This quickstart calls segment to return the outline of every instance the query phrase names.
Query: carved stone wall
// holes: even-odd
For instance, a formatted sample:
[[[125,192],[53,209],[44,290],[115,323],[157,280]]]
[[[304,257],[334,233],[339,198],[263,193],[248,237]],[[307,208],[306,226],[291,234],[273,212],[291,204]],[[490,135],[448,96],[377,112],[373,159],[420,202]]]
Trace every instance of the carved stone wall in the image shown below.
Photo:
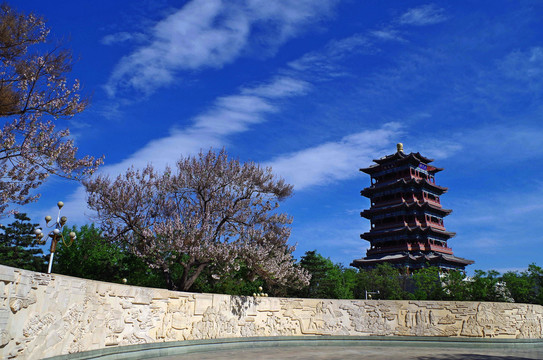
[[[379,335],[520,338],[543,339],[543,307],[538,305],[499,303],[420,301],[335,300],[238,297],[225,295],[176,292],[160,289],[143,288],[26,271],[0,265],[0,358],[33,359],[121,345],[195,339],[262,336],[319,335]]]

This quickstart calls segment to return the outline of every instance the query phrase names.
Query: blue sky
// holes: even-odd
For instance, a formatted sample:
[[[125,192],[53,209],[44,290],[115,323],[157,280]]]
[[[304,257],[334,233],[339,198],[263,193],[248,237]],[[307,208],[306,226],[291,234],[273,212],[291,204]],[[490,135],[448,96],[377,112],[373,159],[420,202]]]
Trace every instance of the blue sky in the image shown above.
[[[533,262],[543,265],[543,102],[543,4],[539,1],[394,1],[276,0],[229,1],[209,0],[175,1],[103,1],[28,0],[11,3],[20,10],[44,15],[55,38],[64,40],[78,59],[71,75],[81,80],[85,93],[93,96],[90,109],[59,126],[69,126],[82,154],[106,155],[102,172],[114,175],[132,165],[141,166],[151,162],[158,167],[173,163],[181,155],[195,154],[201,149],[225,147],[232,156],[272,166],[274,171],[296,187],[294,195],[281,208],[294,217],[291,242],[298,244],[296,256],[313,249],[347,266],[353,259],[363,257],[368,244],[358,236],[369,229],[369,222],[358,215],[370,203],[358,193],[369,184],[369,177],[357,170],[370,165],[373,159],[395,152],[395,144],[402,141],[406,152],[421,152],[446,170],[438,174],[437,183],[450,188],[441,203],[454,212],[444,220],[448,230],[458,233],[449,243],[456,255],[477,261],[469,269],[521,269]],[[83,191],[77,183],[51,178],[42,189],[42,200],[23,209],[34,219],[42,218],[61,199],[70,224],[89,222]]]

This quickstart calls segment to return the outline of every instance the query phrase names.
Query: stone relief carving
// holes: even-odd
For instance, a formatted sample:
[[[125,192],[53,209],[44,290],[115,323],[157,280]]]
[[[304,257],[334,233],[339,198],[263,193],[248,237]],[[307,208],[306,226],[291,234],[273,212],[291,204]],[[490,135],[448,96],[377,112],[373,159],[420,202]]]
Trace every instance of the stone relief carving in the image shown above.
[[[543,338],[543,307],[536,305],[493,303],[432,302],[418,301],[380,301],[261,298],[173,292],[161,289],[138,288],[116,284],[110,284],[54,275],[48,275],[0,266],[0,358],[33,359],[112,346],[168,341],[229,337],[311,335],[359,335],[446,336],[502,338]]]

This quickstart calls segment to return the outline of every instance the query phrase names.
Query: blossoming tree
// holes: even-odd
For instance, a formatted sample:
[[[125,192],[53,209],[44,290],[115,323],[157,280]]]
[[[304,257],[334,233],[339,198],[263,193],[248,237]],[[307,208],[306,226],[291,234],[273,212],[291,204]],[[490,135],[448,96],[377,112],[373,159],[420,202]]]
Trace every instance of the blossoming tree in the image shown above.
[[[32,14],[27,15],[18,13],[5,4],[0,7],[0,215],[5,213],[11,203],[22,205],[36,200],[40,195],[33,192],[49,175],[53,174],[76,179],[93,172],[102,160],[89,157],[77,158],[77,149],[69,138],[69,130],[57,130],[52,120],[62,117],[70,117],[82,111],[87,105],[87,101],[80,98],[78,81],[69,86],[65,75],[71,70],[71,56],[70,51],[56,47],[44,51],[49,30],[45,25],[44,20]]]
[[[103,175],[84,181],[88,195],[88,204],[97,214],[97,219],[112,241],[121,241],[151,266],[162,270],[169,288],[176,290],[188,290],[206,266],[212,268],[217,277],[239,267],[241,263],[251,269],[253,276],[259,276],[272,285],[308,284],[309,276],[305,270],[295,265],[292,255],[294,248],[286,243],[290,234],[291,217],[277,211],[279,201],[291,195],[293,187],[274,177],[270,168],[263,168],[253,162],[243,163],[229,158],[224,150],[217,154],[211,150],[194,157],[181,158],[177,163],[174,171],[169,167],[163,172],[158,172],[150,165],[141,171],[132,168],[112,181],[108,176]],[[174,266],[183,268],[182,275],[175,280],[171,273]]]

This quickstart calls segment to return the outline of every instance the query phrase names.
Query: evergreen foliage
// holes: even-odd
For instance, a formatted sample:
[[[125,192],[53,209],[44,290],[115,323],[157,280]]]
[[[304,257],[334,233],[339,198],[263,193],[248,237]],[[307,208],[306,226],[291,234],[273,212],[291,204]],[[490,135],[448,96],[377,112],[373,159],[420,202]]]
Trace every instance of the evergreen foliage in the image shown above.
[[[154,287],[166,287],[162,275],[158,271],[150,269],[141,259],[131,253],[118,242],[106,241],[102,236],[102,231],[93,225],[85,225],[79,228],[74,226],[70,229],[64,229],[63,235],[66,240],[70,231],[76,232],[77,238],[69,248],[61,240],[58,244],[53,266],[53,272],[61,274],[102,281],[122,283],[125,278],[128,284],[132,285]]]
[[[41,248],[38,243],[33,231],[39,224],[32,224],[30,219],[25,213],[18,213],[14,215],[15,221],[0,229],[0,263],[4,265],[35,271],[42,272],[46,271],[46,262]]]
[[[371,292],[378,292],[378,295],[373,295],[372,297],[377,299],[398,300],[403,299],[405,296],[404,285],[403,287],[404,279],[399,273],[398,269],[387,263],[384,264],[381,264],[370,270],[360,270],[358,276],[358,292],[355,297],[365,299],[366,291]]]
[[[340,298],[349,299],[354,297],[353,291],[356,286],[356,270],[352,269],[346,269],[340,264],[334,264],[329,258],[325,258],[315,251],[307,251],[298,264],[306,270],[311,276],[309,285],[301,289],[292,291],[290,294],[292,296],[308,298],[324,298],[335,299]]]

